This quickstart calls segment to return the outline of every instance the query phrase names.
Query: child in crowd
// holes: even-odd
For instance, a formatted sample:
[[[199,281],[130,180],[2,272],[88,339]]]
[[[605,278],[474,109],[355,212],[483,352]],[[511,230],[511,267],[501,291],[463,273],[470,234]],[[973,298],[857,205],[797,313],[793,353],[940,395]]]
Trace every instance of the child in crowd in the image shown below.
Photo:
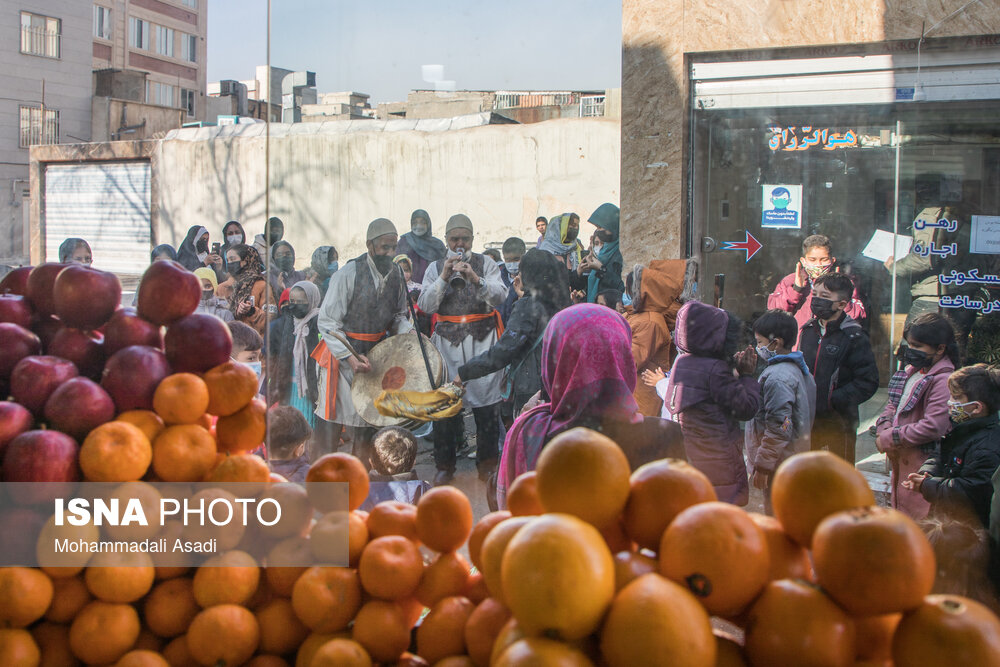
[[[811,439],[812,450],[825,448],[854,465],[856,440],[859,421],[859,405],[871,398],[877,390],[879,382],[878,370],[869,339],[860,325],[845,310],[850,303],[854,289],[851,279],[841,273],[828,273],[813,281],[811,298],[809,306],[813,317],[801,329],[798,348],[803,354],[804,360],[814,378],[816,386],[816,413]]]
[[[832,243],[826,235],[810,235],[802,242],[802,255],[796,265],[795,271],[782,279],[768,299],[767,305],[769,309],[779,309],[793,314],[800,329],[812,318],[811,305],[815,281],[822,276],[838,271],[835,258],[832,254]],[[864,323],[866,313],[856,286],[852,283],[850,292],[844,309],[848,315],[860,324]]]
[[[609,289],[598,293],[596,300],[597,304],[613,309],[620,313],[624,313],[624,305],[622,300],[623,292],[615,289]]]
[[[954,331],[948,319],[937,313],[925,313],[912,321],[904,330],[903,336],[907,344],[904,354],[905,367],[893,375],[888,385],[889,401],[876,423],[876,447],[886,453],[891,465],[892,505],[918,521],[927,515],[930,504],[913,484],[900,485],[918,471],[952,427],[949,417],[949,377],[960,362]]]
[[[976,519],[977,526],[983,528],[989,526],[991,501],[994,493],[991,478],[1000,466],[1000,429],[996,412],[1000,407],[1000,369],[990,369],[984,363],[955,370],[946,381],[950,397],[946,404],[950,420],[953,425],[951,432],[943,438],[937,451],[914,473],[910,473],[902,485],[905,489],[920,493],[930,504],[930,511],[935,514],[944,514],[962,520]]]
[[[250,367],[258,376],[258,394],[263,386],[263,374],[262,357],[263,339],[257,331],[248,325],[238,321],[227,322],[233,341],[231,356],[232,360]]]
[[[745,436],[748,458],[752,468],[750,482],[753,487],[764,490],[766,511],[770,513],[770,494],[771,480],[776,469],[783,461],[796,453],[808,451],[815,412],[816,385],[800,351],[792,351],[793,341],[797,340],[798,328],[794,318],[783,310],[774,309],[768,311],[753,323],[757,354],[767,364],[758,379],[761,386],[761,406],[754,418],[746,423]]]
[[[373,438],[370,461],[371,469],[369,475],[371,481],[369,495],[360,509],[367,511],[382,501],[391,500],[412,504],[416,504],[422,494],[431,488],[429,483],[419,480],[414,469],[417,452],[417,439],[411,432],[401,427],[386,427],[379,430]]]
[[[520,263],[527,249],[524,241],[517,237],[509,237],[503,244],[502,249],[503,261],[498,263],[503,283],[508,289],[508,296],[498,309],[501,315],[502,322],[506,326],[514,305],[519,297],[519,292],[515,284],[519,287]]]
[[[292,406],[276,406],[269,409],[267,418],[268,428],[268,443],[271,452],[270,465],[272,471],[283,476],[290,482],[304,483],[310,464],[306,454],[306,446],[312,435],[312,430],[301,412]]]
[[[206,267],[200,267],[193,272],[200,280],[202,288],[202,297],[194,313],[210,314],[228,323],[235,320],[226,300],[215,296],[218,285],[216,273],[213,269]]]

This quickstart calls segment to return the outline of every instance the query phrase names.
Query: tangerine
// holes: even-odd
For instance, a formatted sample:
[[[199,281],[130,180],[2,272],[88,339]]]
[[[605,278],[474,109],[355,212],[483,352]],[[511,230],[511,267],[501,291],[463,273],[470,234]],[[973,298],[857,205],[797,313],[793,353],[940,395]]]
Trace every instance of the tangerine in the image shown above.
[[[508,646],[493,664],[496,667],[533,667],[537,666],[556,667],[594,667],[594,663],[580,650],[562,642],[539,637],[520,639]]]
[[[193,594],[200,607],[207,608],[220,604],[240,605],[249,601],[256,591],[260,583],[260,569],[255,559],[249,554],[243,551],[236,550],[217,554],[209,558],[196,570],[193,580]]]
[[[470,561],[477,569],[481,569],[481,562],[480,558],[482,545],[486,537],[494,527],[512,516],[511,512],[504,510],[491,512],[487,514],[476,523],[472,530],[467,543],[467,547]]]
[[[261,445],[266,436],[267,426],[267,406],[261,399],[253,398],[250,402],[233,414],[219,418],[216,424],[216,437],[219,451],[231,452],[250,451]]]
[[[155,574],[152,557],[147,553],[138,552],[132,553],[118,553],[108,552],[95,554],[91,559],[84,574],[84,579],[88,589],[97,599],[114,603],[129,603],[140,599],[150,591],[153,585]]]
[[[521,474],[513,482],[507,491],[506,500],[507,509],[512,516],[535,516],[543,514],[545,510],[539,496],[537,482],[537,471],[533,470]]]
[[[479,667],[486,667],[489,663],[492,649],[500,632],[511,617],[511,613],[504,605],[494,598],[485,598],[473,611],[470,615],[463,631],[466,648],[471,659]]]
[[[502,564],[505,551],[509,543],[516,533],[533,520],[536,517],[513,517],[500,523],[489,532],[483,542],[480,554],[481,564],[480,568],[488,591],[491,596],[506,604],[503,594],[502,576]]]
[[[54,588],[52,581],[45,573],[35,569],[24,567],[0,567],[0,627],[17,628],[25,627],[43,617],[53,600]]]
[[[465,654],[466,648],[464,630],[475,607],[466,597],[452,596],[443,599],[433,606],[416,631],[417,653],[426,660],[433,664],[447,657]]]
[[[69,623],[81,609],[93,599],[84,582],[82,577],[78,576],[52,579],[53,594],[51,603],[44,615],[45,619],[54,623]]]
[[[311,667],[371,667],[372,663],[370,656],[360,644],[350,639],[333,639],[320,646],[310,663]]]
[[[203,665],[240,665],[248,661],[257,649],[260,638],[260,628],[253,613],[241,606],[233,604],[220,604],[201,611],[192,621],[186,636],[188,648],[193,658]]]
[[[71,650],[77,658],[88,664],[106,664],[115,662],[132,648],[140,634],[140,622],[136,610],[130,605],[96,600],[84,607],[70,625],[69,640]]]
[[[153,398],[153,409],[163,420],[168,425],[196,423],[206,411],[209,403],[209,395],[208,388],[203,380],[198,376],[192,373],[176,373],[166,377],[157,385]]]
[[[641,547],[655,551],[660,547],[660,541],[666,528],[681,511],[695,504],[718,500],[714,488],[706,475],[683,460],[668,458],[644,464],[635,470],[630,477],[630,492],[624,512],[624,529],[629,538]]]
[[[419,543],[416,530],[416,506],[411,504],[398,501],[382,501],[372,508],[367,520],[367,528],[370,539],[392,535],[397,535],[405,537],[415,543]]]
[[[314,632],[329,633],[346,629],[361,607],[362,595],[361,583],[357,571],[353,569],[315,566],[310,568],[300,576],[293,587],[292,604],[299,619]]]
[[[196,424],[169,426],[157,436],[152,445],[152,469],[159,478],[167,482],[197,482],[202,480],[215,464],[217,450],[215,440],[207,430]]]
[[[442,553],[458,550],[466,541],[472,531],[473,513],[468,498],[457,488],[450,486],[443,486],[434,488],[422,495],[417,504],[416,527],[418,539],[429,548]]]
[[[32,635],[28,631],[18,628],[0,628],[0,664],[7,665],[11,667],[35,667],[40,664],[41,654],[39,647]]]
[[[812,581],[814,577],[808,550],[798,544],[786,534],[781,524],[776,518],[757,513],[749,513],[750,518],[761,528],[767,541],[770,559],[769,580],[792,579],[800,579]]]
[[[246,406],[250,401],[256,397],[258,390],[258,380],[256,374],[249,366],[232,361],[228,361],[205,372],[202,377],[208,390],[209,400],[206,410],[209,414],[225,417],[234,414]]]
[[[358,568],[361,584],[368,593],[381,599],[398,600],[412,596],[420,583],[424,568],[421,555],[415,544],[401,536],[388,536],[375,539],[369,542],[362,553]]]
[[[255,613],[260,629],[260,652],[281,655],[290,653],[297,649],[309,634],[309,630],[299,619],[296,615],[290,600],[283,598],[277,598],[256,609]]]
[[[368,496],[370,484],[366,468],[358,458],[352,455],[340,452],[336,452],[319,457],[310,467],[306,475],[307,489],[314,506],[321,512],[327,512],[358,509]],[[323,484],[311,484],[318,482],[348,482],[348,507],[342,506],[343,495],[325,488]]]
[[[415,593],[416,598],[425,606],[432,607],[440,600],[448,597],[464,595],[469,583],[470,573],[470,567],[467,561],[457,551],[439,555],[430,565],[423,569],[422,577]]]
[[[155,438],[165,427],[163,420],[156,413],[151,410],[131,410],[120,413],[115,420],[129,423],[139,428],[146,436],[151,443]]]
[[[915,608],[903,615],[892,638],[892,661],[898,667],[937,665],[1000,665],[1000,620],[985,606],[971,599],[954,595],[929,595]]]
[[[382,600],[371,600],[362,606],[354,619],[352,638],[364,648],[375,662],[395,662],[410,645],[411,631],[411,624],[406,610],[400,603]]]
[[[193,592],[193,581],[186,576],[162,581],[154,587],[144,601],[143,616],[146,626],[156,635],[166,638],[172,638],[183,634],[200,609]]]
[[[138,427],[123,421],[113,421],[102,424],[89,432],[79,450],[79,464],[86,480],[96,482],[123,482],[139,480],[144,476],[150,464],[152,457],[151,445],[144,432]]]

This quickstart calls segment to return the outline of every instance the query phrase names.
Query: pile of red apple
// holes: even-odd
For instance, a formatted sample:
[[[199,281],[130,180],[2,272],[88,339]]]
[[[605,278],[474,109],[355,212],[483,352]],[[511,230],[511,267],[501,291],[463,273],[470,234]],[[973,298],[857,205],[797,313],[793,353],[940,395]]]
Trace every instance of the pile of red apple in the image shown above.
[[[0,400],[0,430],[0,478],[5,482],[72,482],[79,481],[78,448],[91,430],[128,410],[151,410],[154,391],[161,380],[174,372],[200,373],[228,361],[233,343],[227,326],[211,315],[193,314],[201,298],[200,280],[178,263],[168,260],[154,262],[143,276],[138,289],[137,308],[121,307],[122,286],[114,274],[75,264],[50,263],[16,269],[0,280]]]

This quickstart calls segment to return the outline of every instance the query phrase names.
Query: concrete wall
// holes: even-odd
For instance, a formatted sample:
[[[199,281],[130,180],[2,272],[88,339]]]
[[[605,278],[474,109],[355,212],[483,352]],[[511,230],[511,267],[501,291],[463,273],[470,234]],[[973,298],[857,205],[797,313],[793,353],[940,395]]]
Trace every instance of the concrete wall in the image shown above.
[[[686,229],[685,193],[687,168],[686,132],[689,115],[689,94],[685,54],[704,52],[919,39],[923,25],[928,28],[945,19],[965,3],[937,0],[623,0],[622,181],[622,249],[627,265],[660,257],[683,257]],[[932,37],[992,34],[1000,33],[1000,13],[995,2],[974,3],[933,30]]]
[[[130,102],[102,97],[94,97],[92,103],[92,135],[95,142],[148,139],[181,127],[183,123],[189,121],[184,110],[168,107]],[[115,137],[120,127],[140,124],[144,122],[145,126]],[[124,108],[125,123],[122,122]]]
[[[620,125],[606,119],[573,119],[526,125],[487,126],[438,132],[365,130],[370,121],[328,123],[344,130],[326,132],[323,125],[305,124],[290,127],[284,136],[272,136],[270,150],[270,214],[284,219],[287,238],[298,251],[298,266],[307,266],[313,249],[324,244],[336,245],[344,259],[363,253],[366,225],[376,217],[390,217],[401,231],[408,231],[411,212],[418,207],[429,211],[436,235],[442,235],[447,218],[457,212],[467,213],[477,227],[476,248],[517,234],[529,242],[536,241],[535,218],[575,210],[585,220],[600,203],[619,201]],[[262,232],[265,216],[264,186],[265,142],[262,136],[192,140],[171,139],[160,142],[153,158],[155,235],[163,242],[178,243],[191,225],[206,225],[217,241],[223,224],[231,218],[242,221],[250,235]],[[584,224],[581,235],[594,231]]]

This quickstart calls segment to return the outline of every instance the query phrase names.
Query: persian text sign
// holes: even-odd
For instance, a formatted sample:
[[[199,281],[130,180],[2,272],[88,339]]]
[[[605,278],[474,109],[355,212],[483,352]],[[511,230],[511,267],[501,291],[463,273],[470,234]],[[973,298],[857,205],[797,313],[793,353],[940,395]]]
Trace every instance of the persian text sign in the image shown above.
[[[837,131],[830,128],[821,128],[810,126],[794,126],[784,127],[772,125],[767,127],[767,131],[771,133],[768,144],[771,151],[802,151],[814,148],[820,148],[824,150],[834,150],[840,148],[858,146],[858,134],[853,130],[849,129],[843,132]]]

